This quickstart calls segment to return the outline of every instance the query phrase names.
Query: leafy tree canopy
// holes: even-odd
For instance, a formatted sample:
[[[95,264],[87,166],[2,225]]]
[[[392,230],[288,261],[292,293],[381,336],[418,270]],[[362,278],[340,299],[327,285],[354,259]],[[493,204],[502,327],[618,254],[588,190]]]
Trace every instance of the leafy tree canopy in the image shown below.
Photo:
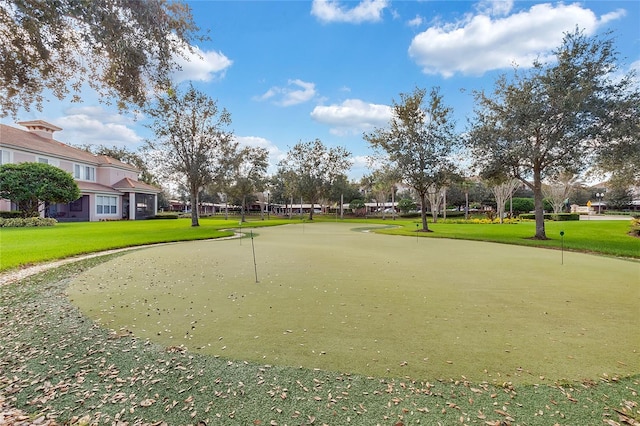
[[[79,100],[78,91],[85,83],[98,92],[103,99],[118,99],[121,107],[130,104],[145,105],[148,86],[166,86],[171,71],[177,68],[175,58],[188,52],[190,40],[194,39],[198,28],[194,23],[190,10],[186,5],[168,0],[129,1],[125,0],[59,0],[53,1],[8,0],[0,2],[0,30],[2,37],[0,48],[0,116],[16,115],[20,108],[41,110],[45,91],[61,99],[73,91],[75,100]]]
[[[477,108],[474,122],[468,138],[477,166],[485,177],[498,177],[507,176],[519,179],[533,191],[536,217],[536,232],[534,238],[546,239],[543,211],[542,181],[564,171],[574,173],[589,166],[595,155],[621,140],[638,139],[637,128],[624,123],[637,109],[629,100],[638,89],[634,88],[631,76],[616,78],[617,56],[610,36],[588,38],[578,29],[564,36],[562,45],[554,51],[555,60],[549,63],[536,62],[529,72],[516,70],[510,79],[504,74],[497,80],[492,94],[476,93]]]
[[[416,88],[412,94],[400,94],[401,99],[399,103],[393,102],[393,115],[387,128],[377,129],[372,133],[363,136],[379,154],[390,162],[394,171],[398,173],[402,180],[416,191],[420,198],[422,209],[422,231],[429,231],[426,219],[426,199],[430,188],[442,186],[456,169],[451,157],[460,142],[454,130],[455,124],[452,118],[452,109],[444,104],[443,99],[438,88],[433,88],[427,96],[427,90]]]
[[[154,120],[149,126],[156,136],[146,141],[146,151],[159,170],[163,172],[164,176],[177,182],[184,181],[191,198],[191,212],[192,226],[199,226],[198,212],[199,194],[206,186],[221,178],[231,169],[231,164],[238,159],[238,144],[231,131],[225,129],[231,122],[231,117],[227,110],[219,108],[216,101],[191,86],[184,94],[176,90],[170,90],[163,96],[159,96],[153,106],[147,108],[146,112]]]
[[[417,207],[415,201],[409,198],[402,198],[398,203],[398,207],[402,213],[406,214],[407,213],[416,209]]]
[[[230,183],[226,189],[231,197],[241,205],[241,220],[245,222],[245,213],[247,205],[247,197],[261,190],[265,187],[267,179],[266,173],[268,165],[268,149],[260,147],[246,147],[239,151],[237,159],[227,173]]]
[[[54,166],[48,164],[32,162],[27,162],[16,164],[7,164],[0,166],[0,198],[8,199],[16,203],[24,218],[38,216],[41,204],[46,202],[53,203],[68,203],[80,198],[80,191],[72,175]]]
[[[318,138],[315,141],[300,142],[290,149],[285,159],[280,162],[281,174],[292,180],[291,183],[295,188],[294,192],[313,205],[322,198],[328,195],[332,184],[351,167],[349,158],[351,154],[344,147],[327,147]],[[309,220],[313,219],[313,208],[310,208]]]

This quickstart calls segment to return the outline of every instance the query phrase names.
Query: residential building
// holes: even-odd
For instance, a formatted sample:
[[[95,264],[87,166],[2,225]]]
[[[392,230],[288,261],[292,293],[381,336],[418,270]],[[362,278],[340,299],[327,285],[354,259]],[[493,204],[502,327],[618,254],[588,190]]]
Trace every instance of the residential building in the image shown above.
[[[45,206],[41,215],[54,218],[60,221],[91,221],[129,219],[144,219],[157,213],[157,195],[161,190],[138,180],[139,169],[107,156],[95,155],[83,150],[65,144],[54,139],[53,134],[61,128],[41,120],[19,122],[26,130],[0,124],[0,164],[30,162],[38,162],[50,164],[70,173],[78,185],[81,195],[79,199],[67,204],[54,204]],[[5,211],[15,209],[15,205],[9,200],[0,200],[0,210]]]

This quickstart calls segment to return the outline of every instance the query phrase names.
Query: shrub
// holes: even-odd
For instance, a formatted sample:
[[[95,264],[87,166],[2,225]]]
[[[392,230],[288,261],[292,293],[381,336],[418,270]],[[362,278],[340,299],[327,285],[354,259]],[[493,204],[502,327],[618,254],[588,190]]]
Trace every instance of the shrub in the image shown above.
[[[166,219],[178,219],[180,215],[176,214],[158,214],[154,216],[150,216],[146,218],[147,220]]]
[[[19,211],[0,211],[0,218],[15,218],[23,216],[21,215],[23,214]]]
[[[27,218],[0,218],[0,227],[31,227],[54,226],[57,222],[57,220],[52,218],[31,217]]]
[[[528,198],[516,197],[512,199],[512,205],[513,211],[515,215],[522,213],[527,213],[534,210],[534,198]],[[505,211],[509,211],[509,200],[507,200],[505,204]]]
[[[466,221],[466,223],[477,224],[500,224],[500,219],[498,218],[475,218],[468,221]],[[518,219],[514,219],[506,218],[504,219],[503,220],[503,224],[514,224],[518,223]],[[464,223],[464,220],[463,222],[460,223]]]
[[[407,214],[411,211],[416,209],[416,204],[412,199],[406,198],[402,198],[398,203],[398,208],[402,213],[406,215]]]
[[[575,221],[579,220],[580,214],[576,213],[562,213],[558,214],[548,213],[544,213],[544,220],[563,221]],[[525,220],[535,220],[535,214],[526,213],[528,214],[520,214],[518,219]]]
[[[634,216],[631,221],[631,230],[630,235],[637,237],[640,237],[640,216]]]
[[[410,212],[412,213],[408,213],[400,214],[400,217],[409,219],[416,218],[421,218],[421,213],[419,212]]]
[[[447,218],[462,217],[464,217],[466,212],[455,210],[456,211],[450,210],[446,212],[446,214]],[[442,217],[442,213],[439,213],[439,216]]]
[[[552,220],[559,221],[576,221],[580,219],[580,215],[576,213],[562,213],[558,214],[552,214]]]

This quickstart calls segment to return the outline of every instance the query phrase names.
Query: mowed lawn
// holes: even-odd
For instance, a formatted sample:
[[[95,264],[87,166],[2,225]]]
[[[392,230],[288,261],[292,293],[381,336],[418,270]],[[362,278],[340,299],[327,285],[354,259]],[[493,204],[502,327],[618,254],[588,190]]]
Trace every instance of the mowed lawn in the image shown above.
[[[429,223],[429,228],[435,232],[419,235],[431,238],[448,238],[483,241],[490,241],[511,244],[560,249],[562,247],[571,250],[640,259],[640,239],[628,235],[631,228],[631,221],[621,220],[583,220],[561,222],[549,221],[544,224],[548,240],[543,241],[531,239],[535,232],[535,225],[534,221],[528,221],[511,224],[491,224]],[[416,220],[411,222],[401,221],[402,227],[396,228],[391,228],[379,231],[381,233],[397,235],[416,235]],[[562,238],[560,232],[565,232]]]
[[[109,329],[130,331],[134,336],[169,346],[185,346],[189,351],[228,359],[384,377],[407,377],[423,380],[466,378],[476,382],[552,383],[559,380],[596,380],[601,374],[620,375],[637,374],[640,363],[638,315],[640,263],[595,255],[492,243],[426,238],[401,238],[367,232],[352,223],[310,223],[256,230],[255,239],[195,242],[155,247],[126,254],[84,273],[69,285],[68,296],[84,313]]]
[[[77,255],[119,248],[167,242],[198,240],[229,236],[240,227],[237,217],[225,221],[222,217],[200,218],[200,227],[190,227],[190,219],[168,220],[60,223],[53,227],[31,228],[0,228],[0,271]],[[529,239],[535,232],[535,225],[532,221],[506,225],[484,224],[429,223],[432,233],[418,233],[421,238],[447,238],[498,242],[510,244],[567,249],[640,259],[640,240],[629,236],[630,221],[599,221],[551,222],[546,223],[548,240],[542,241]],[[374,220],[344,220],[351,223],[378,223],[390,227],[376,232],[399,235],[416,235],[416,220]],[[301,222],[300,218],[262,220],[253,217],[244,227],[259,227]],[[339,222],[335,218],[328,216],[316,216],[316,221]],[[560,230],[565,232],[564,241],[559,237]]]
[[[207,239],[233,235],[233,231],[226,230],[232,228],[239,228],[238,219],[225,220],[221,217],[200,219],[201,227],[190,227],[191,219],[165,220],[59,223],[52,227],[24,228],[0,228],[0,271],[41,262],[112,249],[158,243]],[[252,222],[252,226],[277,225],[283,221],[263,221]]]

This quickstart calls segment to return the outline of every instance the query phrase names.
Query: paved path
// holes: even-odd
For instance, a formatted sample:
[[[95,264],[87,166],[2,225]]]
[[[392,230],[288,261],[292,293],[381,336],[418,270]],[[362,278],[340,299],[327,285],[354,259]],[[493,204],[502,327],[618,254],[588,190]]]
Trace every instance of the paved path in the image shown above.
[[[632,217],[631,216],[619,215],[607,215],[605,214],[601,215],[595,214],[593,215],[580,215],[580,220],[582,221],[595,220],[625,220],[630,221]]]

